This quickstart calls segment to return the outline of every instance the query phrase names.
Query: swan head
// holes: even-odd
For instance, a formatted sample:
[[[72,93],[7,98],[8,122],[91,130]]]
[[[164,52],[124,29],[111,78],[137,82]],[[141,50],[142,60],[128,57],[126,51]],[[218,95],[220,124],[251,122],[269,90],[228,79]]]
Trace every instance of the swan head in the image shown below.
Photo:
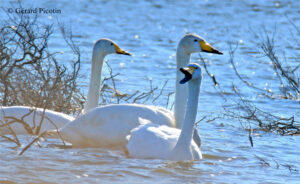
[[[190,54],[198,52],[206,52],[216,54],[223,54],[223,53],[219,51],[212,46],[208,43],[201,37],[195,34],[186,34],[180,41],[179,45],[182,47],[187,54]]]
[[[113,41],[109,39],[103,38],[98,40],[97,40],[94,45],[94,51],[96,51],[100,52],[104,54],[104,56],[107,55],[112,54],[116,53],[114,54],[132,55],[130,53],[122,49]]]
[[[180,84],[183,84],[191,80],[200,79],[202,79],[202,73],[200,65],[197,63],[191,63],[185,68],[180,68],[180,70],[185,76],[180,82]]]

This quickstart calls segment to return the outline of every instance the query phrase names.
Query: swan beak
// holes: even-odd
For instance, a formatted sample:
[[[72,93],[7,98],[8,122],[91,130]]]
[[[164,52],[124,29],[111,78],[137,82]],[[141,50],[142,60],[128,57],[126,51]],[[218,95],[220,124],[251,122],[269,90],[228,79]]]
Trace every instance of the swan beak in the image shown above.
[[[192,76],[195,70],[195,68],[193,67],[188,67],[186,68],[180,68],[180,70],[185,76],[180,82],[180,84],[184,84],[185,83],[192,79]]]
[[[131,56],[132,55],[128,52],[120,48],[118,45],[114,44],[115,49],[117,54],[120,54],[127,55]]]
[[[200,46],[203,52],[213,53],[215,54],[220,54],[220,55],[224,54],[213,47],[208,43],[202,40],[200,42],[199,40]]]

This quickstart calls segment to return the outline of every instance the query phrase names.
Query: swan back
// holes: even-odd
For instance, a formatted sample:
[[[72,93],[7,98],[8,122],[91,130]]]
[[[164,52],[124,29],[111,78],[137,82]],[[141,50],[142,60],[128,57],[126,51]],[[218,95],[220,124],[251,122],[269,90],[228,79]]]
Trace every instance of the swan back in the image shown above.
[[[4,125],[2,123],[15,122],[15,123],[10,124],[11,127],[16,134],[28,134],[28,133],[22,124],[17,122],[17,120],[22,120],[23,118],[23,122],[27,124],[33,132],[34,133],[42,121],[42,127],[41,125],[40,133],[47,130],[51,130],[59,128],[74,120],[74,117],[58,112],[46,109],[44,113],[44,109],[24,106],[15,106],[5,107],[1,106],[0,109],[0,125]],[[1,128],[0,129],[0,133],[2,133],[6,134],[11,133],[7,128],[3,127]]]
[[[148,120],[152,122],[156,122],[161,125],[174,126],[175,124],[173,116],[169,116],[168,114],[172,115],[172,112],[167,110],[161,111],[161,109],[155,106],[144,105],[134,104],[117,104],[113,105],[108,105],[101,107],[95,108],[85,114],[84,114],[60,129],[60,132],[63,138],[68,142],[72,143],[74,147],[122,147],[124,148],[127,142],[126,137],[130,132],[134,128],[140,125],[139,118],[143,118]]]

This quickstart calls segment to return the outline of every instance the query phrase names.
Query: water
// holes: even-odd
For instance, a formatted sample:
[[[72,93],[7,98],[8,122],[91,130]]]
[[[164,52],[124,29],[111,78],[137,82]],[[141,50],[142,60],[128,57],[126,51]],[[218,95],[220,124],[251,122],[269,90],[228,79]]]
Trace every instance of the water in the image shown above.
[[[265,28],[268,33],[276,32],[277,49],[279,53],[285,52],[286,56],[295,58],[295,65],[299,64],[299,55],[294,51],[300,48],[288,37],[293,29],[286,15],[299,27],[300,23],[299,11],[300,5],[299,1],[220,1],[214,0],[198,1],[194,0],[178,1],[130,1],[126,2],[114,1],[71,1],[64,0],[56,2],[48,1],[23,1],[23,7],[52,8],[60,9],[62,14],[40,14],[43,21],[56,23],[57,20],[71,26],[76,42],[80,47],[82,54],[81,82],[82,88],[86,94],[90,67],[92,42],[102,37],[107,37],[117,42],[120,47],[135,54],[132,58],[124,56],[112,55],[107,58],[114,71],[119,73],[117,85],[121,91],[130,93],[138,89],[144,89],[152,78],[153,85],[162,86],[165,80],[169,80],[165,93],[174,91],[175,67],[175,52],[178,41],[187,32],[196,33],[202,36],[225,55],[220,55],[201,54],[207,61],[210,72],[214,73],[222,89],[229,91],[232,83],[242,86],[236,77],[229,63],[228,44],[239,42],[240,46],[235,56],[237,66],[243,75],[247,75],[249,80],[263,87],[267,82],[274,92],[278,90],[271,70],[267,71],[261,65],[270,62],[265,58],[260,58],[259,47],[260,39],[253,34],[262,35]],[[284,137],[271,133],[259,132],[253,135],[254,147],[251,147],[248,138],[248,132],[244,131],[239,122],[222,118],[210,123],[206,122],[201,122],[198,127],[201,133],[203,143],[202,148],[204,159],[200,161],[181,163],[157,160],[144,160],[129,158],[125,153],[113,150],[95,149],[63,149],[47,146],[40,148],[34,146],[22,156],[18,156],[20,149],[2,140],[0,146],[0,183],[184,183],[299,183],[299,172],[292,169],[300,169],[299,144],[299,136],[292,137],[288,136]],[[222,110],[223,100],[214,88],[210,78],[205,74],[202,86],[198,115],[198,119],[206,115],[213,114]],[[293,114],[300,115],[299,102],[283,100],[270,101],[265,99],[257,98],[260,105],[271,111],[286,116]],[[56,26],[55,32],[49,45],[52,50],[66,52],[58,58],[65,62],[72,56],[63,41]],[[248,88],[242,87],[243,94],[250,98],[258,96]],[[15,1],[2,1],[0,6],[6,9]],[[155,104],[164,106],[166,97],[164,96]],[[198,54],[192,56],[192,61],[197,62]],[[258,59],[261,64],[252,65]],[[22,141],[26,142],[27,137],[21,137]],[[294,166],[290,171],[288,165]],[[103,75],[107,75],[106,68]]]

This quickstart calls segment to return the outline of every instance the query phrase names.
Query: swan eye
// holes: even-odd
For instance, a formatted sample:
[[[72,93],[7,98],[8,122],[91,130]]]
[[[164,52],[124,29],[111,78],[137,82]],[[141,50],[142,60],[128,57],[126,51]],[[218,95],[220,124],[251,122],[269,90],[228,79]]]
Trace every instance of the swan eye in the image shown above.
[[[199,40],[195,39],[194,38],[194,42],[197,42]]]
[[[114,43],[109,44],[112,46],[113,44]]]

